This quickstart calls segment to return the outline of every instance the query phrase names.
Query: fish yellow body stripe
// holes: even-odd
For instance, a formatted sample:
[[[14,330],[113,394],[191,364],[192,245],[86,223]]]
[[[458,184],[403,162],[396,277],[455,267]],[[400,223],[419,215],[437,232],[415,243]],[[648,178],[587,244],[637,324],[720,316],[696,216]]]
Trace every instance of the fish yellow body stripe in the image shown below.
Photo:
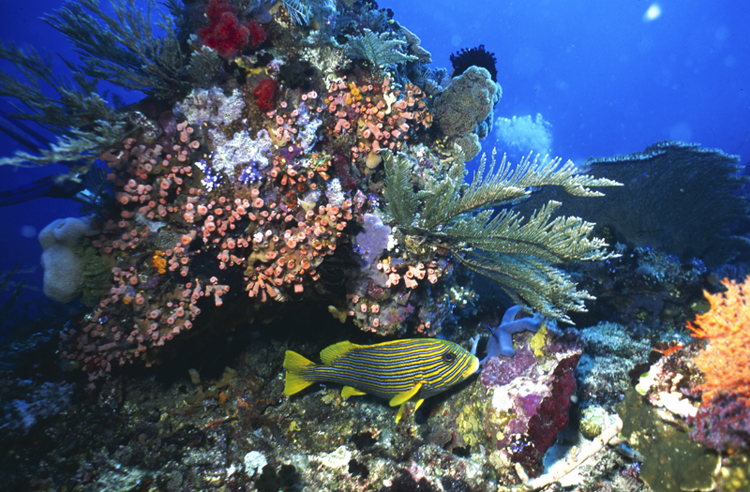
[[[285,395],[292,395],[317,382],[331,382],[343,384],[342,396],[346,398],[367,393],[390,400],[391,406],[401,405],[396,420],[401,417],[405,403],[414,400],[419,406],[425,398],[434,395],[466,379],[477,371],[479,362],[477,358],[455,343],[436,339],[404,339],[369,345],[359,345],[344,341],[330,346],[322,350],[320,355],[323,363],[319,365],[292,351],[286,351],[284,366],[286,370]]]

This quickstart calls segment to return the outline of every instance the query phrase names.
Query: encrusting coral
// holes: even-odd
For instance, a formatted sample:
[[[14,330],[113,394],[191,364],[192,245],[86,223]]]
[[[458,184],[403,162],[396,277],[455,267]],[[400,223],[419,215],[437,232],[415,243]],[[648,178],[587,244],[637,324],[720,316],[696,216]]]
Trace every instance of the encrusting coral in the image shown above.
[[[435,103],[434,109],[435,121],[442,134],[458,143],[465,155],[465,160],[471,160],[481,151],[479,140],[485,138],[489,132],[494,118],[493,107],[500,99],[502,92],[500,86],[492,80],[490,72],[482,67],[473,66],[454,78]]]

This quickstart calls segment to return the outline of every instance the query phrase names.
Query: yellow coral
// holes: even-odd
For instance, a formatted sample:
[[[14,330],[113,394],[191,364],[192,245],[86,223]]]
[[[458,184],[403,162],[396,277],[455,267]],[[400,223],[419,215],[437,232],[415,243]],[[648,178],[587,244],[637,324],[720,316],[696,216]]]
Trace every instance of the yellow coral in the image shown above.
[[[167,262],[165,258],[165,252],[157,250],[153,256],[151,260],[151,266],[156,269],[159,274],[163,274],[166,272],[166,268]]]
[[[687,327],[691,330],[694,337],[709,339],[709,344],[694,360],[699,369],[703,372],[705,380],[699,387],[703,392],[704,404],[710,401],[717,393],[730,392],[742,398],[750,399],[750,304],[750,276],[744,283],[738,284],[734,281],[726,279],[721,283],[727,288],[726,292],[715,294],[704,293],[711,306],[711,310],[704,314],[698,314],[694,323],[689,322]]]
[[[543,349],[546,345],[547,331],[547,324],[543,323],[536,333],[529,341],[529,347],[533,350],[535,357],[541,357],[545,355]]]

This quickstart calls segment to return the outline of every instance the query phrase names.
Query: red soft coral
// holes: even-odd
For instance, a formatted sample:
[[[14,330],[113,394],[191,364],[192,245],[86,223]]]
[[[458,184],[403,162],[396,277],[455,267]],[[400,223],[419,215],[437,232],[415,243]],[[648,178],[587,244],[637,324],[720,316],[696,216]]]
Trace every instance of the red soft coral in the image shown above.
[[[265,31],[260,24],[256,21],[252,21],[248,26],[249,34],[249,43],[252,48],[255,48],[266,40],[267,36]]]
[[[229,0],[211,0],[205,11],[206,16],[209,18],[210,27],[214,27],[218,21],[225,12],[229,12],[236,15],[237,11],[236,7],[229,2]]]
[[[206,9],[206,14],[209,19],[209,25],[199,29],[198,34],[205,45],[217,51],[221,57],[227,58],[237,54],[249,43],[251,33],[248,24],[239,21],[236,15],[236,8],[226,0],[211,0]]]

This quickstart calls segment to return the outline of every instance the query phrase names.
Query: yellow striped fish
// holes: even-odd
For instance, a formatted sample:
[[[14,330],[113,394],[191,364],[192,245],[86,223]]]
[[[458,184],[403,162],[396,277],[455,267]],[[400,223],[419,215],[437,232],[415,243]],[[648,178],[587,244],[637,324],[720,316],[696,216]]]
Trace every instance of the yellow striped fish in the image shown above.
[[[436,339],[404,339],[369,345],[359,345],[346,341],[340,342],[323,349],[320,354],[323,364],[319,365],[292,351],[286,351],[284,366],[286,372],[284,395],[292,395],[317,382],[331,382],[344,384],[342,391],[343,398],[367,393],[390,400],[390,406],[400,406],[395,421],[400,421],[406,401],[416,401],[415,411],[425,398],[435,395],[464,380],[476,372],[480,364],[476,357],[455,343]]]

